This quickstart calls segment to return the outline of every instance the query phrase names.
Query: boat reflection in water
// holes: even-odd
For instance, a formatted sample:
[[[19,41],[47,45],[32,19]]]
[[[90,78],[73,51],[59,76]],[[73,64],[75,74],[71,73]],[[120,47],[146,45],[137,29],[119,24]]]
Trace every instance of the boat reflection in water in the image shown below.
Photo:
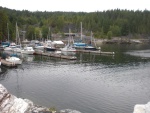
[[[7,68],[6,68],[2,66],[0,66],[0,81],[3,80],[5,80],[6,75],[7,71]]]
[[[34,55],[30,55],[24,54],[22,56],[23,61],[32,62],[34,59]]]

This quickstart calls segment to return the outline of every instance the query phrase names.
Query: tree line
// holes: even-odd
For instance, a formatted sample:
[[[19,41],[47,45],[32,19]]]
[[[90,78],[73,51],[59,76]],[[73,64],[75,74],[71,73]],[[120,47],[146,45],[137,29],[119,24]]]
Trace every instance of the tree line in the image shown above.
[[[31,12],[27,10],[21,10],[23,11],[16,10],[0,7],[0,40],[7,39],[8,35],[8,30],[9,32],[9,36],[11,40],[15,40],[16,30],[16,21],[20,31],[26,31],[26,35],[25,33],[26,38],[30,40],[34,37],[39,38],[41,38],[41,34],[42,34],[42,38],[46,39],[51,29],[52,34],[53,33],[58,33],[62,34],[68,31],[70,27],[71,31],[71,32],[78,33],[80,32],[80,22],[82,22],[83,28],[83,34],[88,35],[90,35],[91,30],[92,31],[94,35],[94,37],[99,38],[107,38],[124,36],[133,35],[133,36],[142,35],[149,36],[150,34],[150,11],[146,10],[142,11],[138,10],[134,11],[135,10],[119,10],[121,9],[110,10],[99,12],[101,11],[87,13],[85,12],[46,12],[48,11],[43,12],[39,11]]]

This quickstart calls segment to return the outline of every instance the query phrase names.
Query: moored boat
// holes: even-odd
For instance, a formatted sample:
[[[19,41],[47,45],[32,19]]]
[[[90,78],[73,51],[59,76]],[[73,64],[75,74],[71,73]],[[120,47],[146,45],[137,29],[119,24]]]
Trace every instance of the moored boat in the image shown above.
[[[73,43],[73,47],[78,48],[85,48],[87,44],[83,42],[82,41],[82,21],[81,24],[81,40],[77,41]]]
[[[7,57],[5,60],[14,64],[22,64],[22,60],[19,58],[13,56],[11,57]]]
[[[21,52],[21,53],[26,54],[34,54],[35,50],[34,51],[33,47],[25,47]]]
[[[93,51],[97,50],[95,40],[94,41],[92,30],[91,32],[91,39],[89,43],[90,44],[86,44],[88,45],[83,49],[88,50],[92,50]],[[92,41],[95,45],[93,47]]]
[[[45,48],[46,51],[56,51],[56,48],[50,45],[47,45]]]
[[[64,48],[60,48],[61,51],[70,52],[76,52],[76,49],[74,48],[70,45],[66,45]]]

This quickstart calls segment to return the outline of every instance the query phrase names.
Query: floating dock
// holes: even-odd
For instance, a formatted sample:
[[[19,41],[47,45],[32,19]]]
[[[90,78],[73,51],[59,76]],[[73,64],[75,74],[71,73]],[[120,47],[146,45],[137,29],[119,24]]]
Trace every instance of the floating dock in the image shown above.
[[[3,65],[9,67],[16,67],[17,65],[13,63],[7,61],[3,59],[1,59],[1,65]]]
[[[33,53],[36,55],[40,55],[45,56],[58,58],[71,60],[75,60],[78,58],[75,56],[69,56],[58,54],[52,53],[38,52]],[[75,52],[79,52],[93,54],[106,55],[113,55],[116,53],[114,52],[106,52],[98,51],[84,50],[78,50]]]
[[[77,50],[77,52],[90,53],[98,54],[102,55],[100,54],[107,55],[114,55],[116,53],[114,52],[105,52],[98,50],[99,51],[86,50]]]
[[[49,53],[39,52],[35,52],[34,54],[39,55],[41,55],[45,56],[58,58],[72,60],[76,60],[78,58],[74,56],[67,56],[59,54]]]

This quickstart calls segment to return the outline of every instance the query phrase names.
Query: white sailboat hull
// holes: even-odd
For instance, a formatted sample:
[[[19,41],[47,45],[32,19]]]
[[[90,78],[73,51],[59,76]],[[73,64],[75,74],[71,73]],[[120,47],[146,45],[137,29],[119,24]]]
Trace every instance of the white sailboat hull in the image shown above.
[[[8,47],[6,47],[5,46],[4,51],[12,51],[12,48]]]
[[[16,64],[22,64],[22,60],[16,57],[9,57],[5,59],[7,60],[6,61]]]
[[[60,48],[61,51],[68,52],[76,52],[76,49],[74,48]]]
[[[23,54],[34,54],[35,50],[34,51],[33,47],[27,47],[20,52]]]
[[[21,53],[24,54],[34,54],[34,51],[26,51],[22,50]]]
[[[13,51],[19,53],[21,53],[22,49],[20,48],[14,48]]]

